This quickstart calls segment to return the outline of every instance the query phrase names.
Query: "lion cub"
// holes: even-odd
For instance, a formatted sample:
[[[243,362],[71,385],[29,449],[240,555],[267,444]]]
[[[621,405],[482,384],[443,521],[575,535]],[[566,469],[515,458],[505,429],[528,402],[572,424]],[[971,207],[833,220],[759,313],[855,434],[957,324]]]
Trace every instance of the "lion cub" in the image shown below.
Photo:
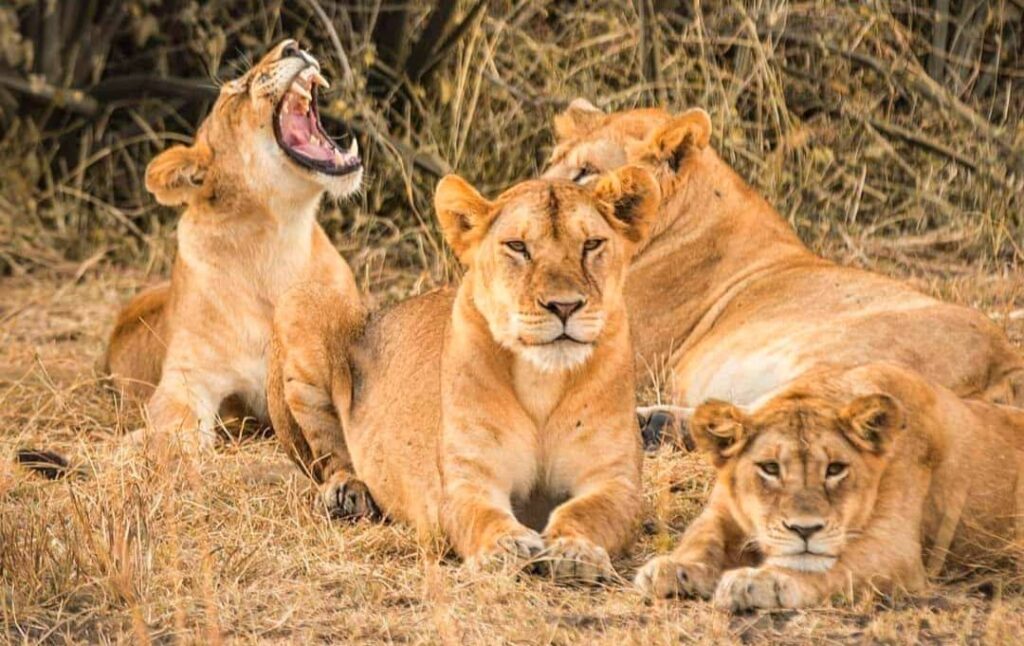
[[[446,240],[468,271],[456,292],[436,292],[409,300],[373,319],[345,356],[331,355],[331,369],[312,375],[307,357],[330,355],[329,312],[320,298],[294,302],[279,312],[276,329],[283,385],[271,387],[271,409],[278,435],[292,456],[310,471],[323,464],[338,465],[322,475],[332,501],[365,486],[385,514],[430,533],[439,529],[471,567],[538,557],[556,579],[595,582],[614,575],[609,556],[629,545],[640,509],[641,448],[635,420],[633,355],[622,291],[629,260],[646,235],[660,198],[658,185],[646,171],[627,166],[585,188],[565,181],[527,181],[488,201],[461,178],[448,176],[436,187],[435,206]],[[332,403],[339,415],[345,442],[329,438],[317,412]]]
[[[650,595],[714,597],[717,605],[735,610],[802,607],[822,604],[834,595],[878,588],[921,590],[928,574],[938,574],[946,563],[974,566],[1021,555],[1021,505],[1024,501],[1024,410],[976,400],[962,400],[949,390],[895,364],[877,363],[850,369],[833,368],[815,372],[744,410],[720,401],[700,405],[690,421],[694,441],[712,458],[719,475],[705,511],[690,525],[674,553],[651,560],[637,575],[637,584]]]
[[[193,146],[174,146],[154,158],[147,169],[146,186],[161,204],[186,207],[178,225],[178,251],[170,281],[137,295],[119,314],[103,364],[124,392],[149,398],[147,409],[153,429],[163,432],[182,430],[181,441],[186,450],[213,445],[218,414],[227,399],[243,404],[231,412],[266,419],[265,383],[266,361],[274,307],[282,293],[296,282],[314,280],[337,292],[349,314],[360,320],[363,305],[351,271],[315,220],[322,194],[348,195],[359,189],[363,168],[353,139],[347,151],[337,147],[320,126],[316,103],[318,88],[327,86],[316,60],[289,39],[279,44],[242,77],[225,84],[211,112],[200,127]]]

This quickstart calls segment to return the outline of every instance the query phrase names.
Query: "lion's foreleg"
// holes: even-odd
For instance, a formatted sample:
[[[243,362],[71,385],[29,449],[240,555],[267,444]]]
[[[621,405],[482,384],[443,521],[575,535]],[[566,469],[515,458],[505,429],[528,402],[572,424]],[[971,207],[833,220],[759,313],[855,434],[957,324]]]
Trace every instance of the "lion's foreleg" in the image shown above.
[[[729,545],[730,538],[735,532],[728,532],[727,510],[723,508],[721,498],[725,495],[716,486],[705,509],[688,527],[679,544],[672,553],[653,558],[639,570],[635,578],[636,585],[646,594],[656,597],[682,596],[708,599],[712,596],[727,562],[728,551],[738,551],[739,545]]]
[[[573,497],[552,511],[549,521],[543,533],[547,540],[552,541],[564,538],[575,538],[588,540],[613,554],[621,551],[633,540],[641,506],[641,498],[638,483],[632,476],[624,474],[620,477],[610,478],[581,489],[581,494]]]
[[[331,516],[349,518],[378,515],[378,510],[366,486],[355,478],[342,420],[351,402],[351,376],[348,365],[348,351],[352,340],[361,328],[365,315],[360,304],[346,303],[344,294],[330,284],[308,283],[293,287],[277,305],[269,359],[267,389],[269,411],[276,435],[291,458],[320,485],[321,496]]]

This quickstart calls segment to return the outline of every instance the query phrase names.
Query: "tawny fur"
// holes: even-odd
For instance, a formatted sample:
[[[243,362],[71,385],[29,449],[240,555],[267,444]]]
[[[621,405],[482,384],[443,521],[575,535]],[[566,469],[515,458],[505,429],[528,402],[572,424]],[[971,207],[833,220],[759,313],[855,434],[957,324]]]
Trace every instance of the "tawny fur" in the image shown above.
[[[147,168],[147,187],[163,205],[186,205],[178,226],[178,251],[169,282],[140,293],[120,312],[105,355],[104,366],[124,392],[148,398],[147,411],[152,428],[162,433],[183,432],[178,437],[185,449],[208,447],[215,441],[219,414],[227,400],[240,404],[238,413],[266,420],[266,354],[270,339],[274,307],[283,293],[296,282],[315,281],[334,293],[355,321],[363,315],[361,300],[352,273],[314,218],[324,192],[345,196],[358,189],[362,170],[343,176],[329,176],[297,165],[280,149],[272,133],[276,107],[298,73],[316,62],[307,54],[288,53],[295,43],[289,40],[278,45],[242,77],[224,85],[211,113],[199,129],[193,146],[176,146],[158,155]]]
[[[269,404],[274,424],[290,454],[324,484],[328,504],[339,507],[348,487],[365,485],[385,515],[417,527],[426,537],[441,533],[473,567],[540,555],[557,578],[593,580],[612,575],[609,557],[630,544],[640,507],[640,446],[634,416],[633,361],[622,291],[628,261],[656,208],[659,189],[650,174],[628,167],[587,189],[564,182],[533,181],[514,187],[491,203],[457,177],[444,179],[434,200],[447,241],[469,269],[459,287],[414,298],[372,318],[357,339],[334,326],[343,304],[313,290],[294,290],[295,299],[277,309]],[[557,319],[537,302],[581,297],[587,302],[563,327],[587,341],[579,352],[569,340],[546,344]],[[504,244],[511,239],[525,241],[528,257]],[[584,252],[584,243],[597,238],[604,240],[598,251]]]
[[[906,365],[962,396],[1024,405],[1024,360],[994,323],[974,310],[937,301],[894,279],[825,261],[806,249],[784,219],[736,174],[710,147],[711,121],[705,112],[696,108],[676,116],[660,109],[641,109],[605,114],[584,100],[576,100],[555,122],[558,141],[545,176],[588,182],[594,175],[630,163],[647,163],[660,179],[664,199],[650,239],[634,261],[625,292],[641,369],[668,364],[671,372],[666,386],[675,405],[693,406],[713,397],[744,405],[824,362],[851,366],[870,361],[893,361]]]
[[[1024,410],[977,400],[963,400],[947,388],[932,384],[910,370],[888,362],[847,369],[830,368],[812,373],[743,411],[720,401],[699,406],[690,423],[694,439],[718,466],[717,480],[706,508],[687,530],[673,553],[651,560],[637,575],[637,584],[651,595],[713,597],[718,605],[733,609],[819,606],[835,595],[851,595],[872,589],[921,591],[929,574],[937,574],[948,564],[977,566],[1020,555],[1021,479],[1024,462]],[[805,540],[788,528],[822,526]],[[764,474],[765,463],[780,465],[778,478]],[[830,478],[828,464],[846,465]],[[806,549],[819,555],[796,554]]]

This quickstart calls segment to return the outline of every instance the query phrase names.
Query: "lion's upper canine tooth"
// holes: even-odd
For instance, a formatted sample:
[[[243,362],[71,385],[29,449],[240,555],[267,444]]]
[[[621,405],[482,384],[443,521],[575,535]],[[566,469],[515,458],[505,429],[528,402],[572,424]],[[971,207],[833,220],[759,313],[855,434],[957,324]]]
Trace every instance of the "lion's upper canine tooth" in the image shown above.
[[[312,101],[312,96],[310,92],[304,87],[296,81],[291,84],[290,90],[308,101]]]
[[[318,84],[325,89],[329,89],[330,86],[327,80],[318,72],[314,71],[313,75],[311,77],[312,82]]]

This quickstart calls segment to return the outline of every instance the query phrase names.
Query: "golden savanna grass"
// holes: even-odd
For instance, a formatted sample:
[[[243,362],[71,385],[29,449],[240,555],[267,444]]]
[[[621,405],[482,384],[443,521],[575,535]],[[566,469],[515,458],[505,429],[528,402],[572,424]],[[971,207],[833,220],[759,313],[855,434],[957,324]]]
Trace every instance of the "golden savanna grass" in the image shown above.
[[[941,585],[924,597],[867,600],[830,609],[733,616],[712,610],[708,603],[683,601],[646,602],[625,583],[594,591],[561,587],[536,579],[471,577],[430,545],[419,545],[414,533],[398,525],[332,522],[323,514],[307,481],[289,468],[273,439],[249,438],[231,442],[195,466],[128,461],[115,455],[116,435],[141,423],[138,409],[119,405],[91,370],[114,316],[113,306],[145,279],[139,273],[91,269],[80,277],[73,271],[5,280],[0,345],[0,452],[7,457],[22,446],[49,446],[75,457],[83,476],[55,483],[11,469],[0,477],[0,612],[7,640],[15,642],[184,641],[386,641],[420,643],[675,643],[681,640],[714,643],[771,639],[786,642],[861,643],[903,641],[1012,643],[1024,628],[1024,603],[1015,571],[976,575]],[[645,526],[637,549],[615,565],[626,580],[650,555],[667,550],[700,508],[708,492],[712,471],[701,458],[665,448],[645,460]],[[914,279],[927,291],[998,314],[1019,311],[1024,304],[1017,276],[973,274],[947,279]],[[1018,345],[1024,338],[1024,321],[1017,317],[1007,327]]]
[[[558,587],[541,580],[473,577],[401,526],[329,522],[307,481],[288,469],[272,437],[235,439],[193,467],[117,458],[117,436],[143,422],[138,407],[117,401],[92,371],[119,304],[169,270],[174,212],[156,207],[137,182],[145,163],[163,145],[192,136],[196,121],[181,117],[177,106],[156,99],[112,108],[98,118],[58,120],[59,112],[11,113],[0,97],[0,328],[0,640],[15,642],[304,641],[442,643],[894,643],[1016,643],[1024,632],[1020,573],[1008,570],[952,578],[922,597],[872,599],[827,609],[728,616],[701,602],[646,602],[624,584],[595,591]],[[1003,325],[1017,346],[1024,347],[1024,95],[1019,91],[1024,29],[1020,2],[798,2],[763,0],[680,3],[676,12],[657,0],[587,2],[496,1],[474,15],[475,2],[459,3],[458,14],[473,17],[426,88],[413,87],[397,113],[365,91],[380,58],[359,24],[334,20],[355,75],[343,84],[333,45],[309,7],[316,3],[334,17],[342,3],[218,0],[176,15],[171,30],[188,42],[152,41],[134,63],[184,75],[183,64],[231,75],[231,65],[286,35],[296,35],[319,56],[335,86],[323,112],[357,121],[368,171],[365,190],[352,202],[326,206],[321,220],[375,302],[389,303],[443,283],[456,273],[441,244],[429,205],[437,173],[454,168],[489,195],[539,171],[551,144],[550,117],[579,94],[608,109],[639,105],[704,106],[714,117],[713,145],[787,218],[814,249],[833,259],[907,279],[929,294],[978,308]],[[616,566],[626,580],[651,554],[668,550],[705,500],[712,473],[700,458],[665,449],[645,460],[645,526],[638,546]],[[52,484],[12,468],[7,458],[21,446],[48,446],[73,457],[82,475]],[[948,51],[933,55],[933,13],[938,7],[952,15]],[[145,32],[147,9],[137,7],[126,21],[134,36]],[[147,123],[143,134],[117,136],[115,125]],[[0,8],[0,37],[9,22],[11,9]],[[68,132],[81,147],[65,156]],[[638,397],[652,403],[659,393],[648,387]],[[967,8],[990,7],[981,18]]]

